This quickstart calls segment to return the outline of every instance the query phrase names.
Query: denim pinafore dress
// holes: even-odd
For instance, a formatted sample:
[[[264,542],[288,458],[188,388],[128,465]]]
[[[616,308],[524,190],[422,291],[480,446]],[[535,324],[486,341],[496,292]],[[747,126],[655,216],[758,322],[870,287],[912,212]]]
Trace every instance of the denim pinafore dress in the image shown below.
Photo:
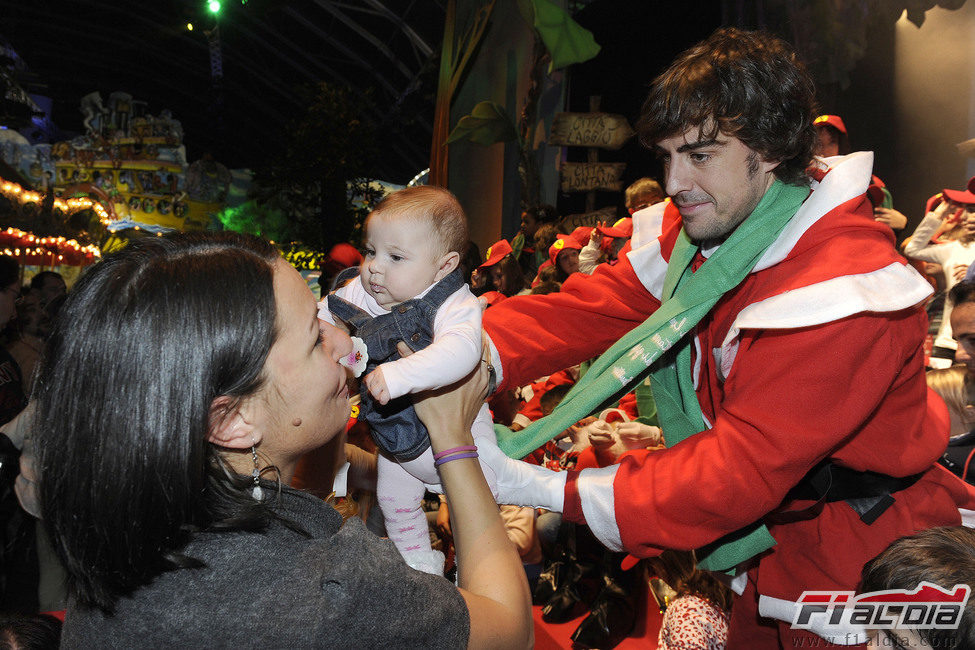
[[[401,340],[413,351],[425,348],[433,341],[433,326],[436,313],[448,297],[465,285],[459,270],[455,270],[432,287],[423,297],[410,299],[393,307],[390,313],[374,317],[348,301],[333,294],[327,296],[327,305],[333,315],[349,324],[353,334],[365,341],[369,357],[364,375],[371,372],[380,364],[401,358],[395,346]],[[362,411],[378,447],[399,462],[415,459],[430,446],[428,432],[415,413],[409,394],[393,399],[383,406],[374,400],[363,382],[360,387]],[[340,283],[351,276],[358,282],[359,267],[343,270],[336,281]]]

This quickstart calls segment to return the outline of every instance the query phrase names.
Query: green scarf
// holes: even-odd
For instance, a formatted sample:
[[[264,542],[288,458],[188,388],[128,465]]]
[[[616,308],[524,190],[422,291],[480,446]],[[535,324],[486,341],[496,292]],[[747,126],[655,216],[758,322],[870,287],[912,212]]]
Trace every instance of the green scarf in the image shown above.
[[[698,250],[682,229],[670,258],[665,279],[661,306],[648,319],[625,335],[597,359],[551,414],[514,433],[504,427],[497,427],[499,445],[509,457],[521,458],[613,399],[617,399],[650,372],[660,423],[669,446],[705,429],[703,415],[692,386],[690,360],[692,337],[686,336],[723,296],[741,283],[808,196],[808,188],[787,185],[776,180],[750,215],[695,273],[690,271],[690,265]],[[723,538],[699,551],[699,566],[709,570],[732,570],[737,564],[774,545],[774,540],[763,525],[756,524]]]

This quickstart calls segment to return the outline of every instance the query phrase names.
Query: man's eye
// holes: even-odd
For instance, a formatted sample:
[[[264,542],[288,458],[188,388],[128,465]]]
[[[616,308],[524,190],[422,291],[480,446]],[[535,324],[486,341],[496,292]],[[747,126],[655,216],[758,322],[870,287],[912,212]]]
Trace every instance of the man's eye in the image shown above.
[[[690,157],[692,161],[700,163],[701,162],[705,162],[709,159],[711,155],[702,153],[690,153]]]

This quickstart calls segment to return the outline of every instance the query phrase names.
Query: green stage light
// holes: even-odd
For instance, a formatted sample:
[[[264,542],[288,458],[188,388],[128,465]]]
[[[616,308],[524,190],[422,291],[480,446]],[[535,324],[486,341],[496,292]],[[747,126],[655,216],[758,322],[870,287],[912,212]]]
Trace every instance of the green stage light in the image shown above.
[[[207,4],[208,9],[212,14],[216,15],[221,11],[222,5],[221,0],[209,0]]]

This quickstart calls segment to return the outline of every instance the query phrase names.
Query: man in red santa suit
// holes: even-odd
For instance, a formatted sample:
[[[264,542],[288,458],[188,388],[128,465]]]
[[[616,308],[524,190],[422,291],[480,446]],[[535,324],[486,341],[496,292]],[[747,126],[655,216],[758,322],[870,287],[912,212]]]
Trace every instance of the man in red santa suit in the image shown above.
[[[926,318],[920,306],[931,287],[896,253],[891,230],[873,220],[868,190],[873,154],[861,152],[838,158],[819,182],[805,176],[815,138],[813,84],[787,44],[764,33],[723,29],[683,54],[653,84],[638,128],[642,142],[662,157],[669,200],[659,205],[669,224],[660,237],[645,242],[635,233],[634,248],[614,266],[602,265],[591,277],[572,276],[555,295],[510,298],[483,315],[503,390],[606,352],[551,416],[501,440],[504,450],[515,456],[650,374],[667,450],[627,455],[618,466],[542,476],[536,473],[506,481],[526,501],[563,510],[565,519],[586,524],[608,548],[647,558],[667,549],[697,549],[701,566],[735,576],[731,583],[737,594],[728,648],[791,648],[802,642],[856,644],[866,641],[861,629],[823,615],[809,617],[806,629],[792,629],[803,590],[854,590],[863,564],[897,538],[936,525],[958,525],[973,503],[966,488],[935,462],[945,449],[948,434],[927,417],[923,361]]]

